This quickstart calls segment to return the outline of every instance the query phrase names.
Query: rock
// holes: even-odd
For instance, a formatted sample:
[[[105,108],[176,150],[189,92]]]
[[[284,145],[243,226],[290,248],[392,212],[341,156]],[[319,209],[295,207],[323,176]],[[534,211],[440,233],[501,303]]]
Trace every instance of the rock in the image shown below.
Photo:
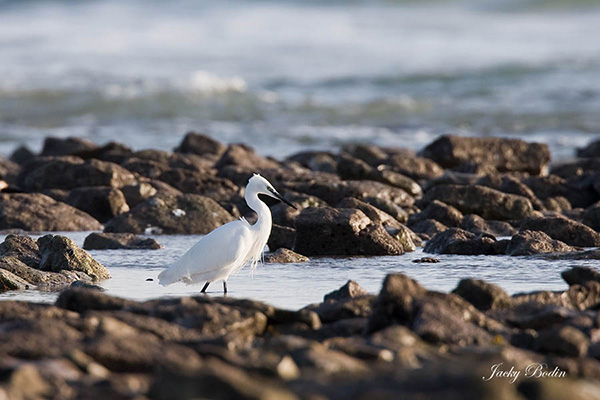
[[[381,224],[387,227],[394,228],[398,228],[402,225],[395,218],[383,211],[374,206],[362,201],[355,198],[346,198],[336,205],[336,208],[348,208],[359,209],[369,217],[373,223],[377,224]]]
[[[596,249],[591,250],[583,251],[580,250],[572,252],[562,253],[547,253],[541,254],[537,257],[552,260],[600,260],[600,250]]]
[[[0,179],[5,181],[9,183],[15,183],[21,167],[16,163],[10,160],[4,158],[0,156]]]
[[[65,202],[70,205],[84,211],[103,223],[107,221],[115,216],[129,211],[129,207],[123,194],[119,189],[108,187],[84,187],[73,189],[70,193]]]
[[[545,353],[551,353],[564,356],[575,357],[581,357],[587,353],[589,346],[589,340],[584,333],[574,327],[568,326],[563,326],[563,327],[547,329],[540,331],[538,336],[535,342],[535,346],[538,351]]]
[[[507,254],[513,256],[523,256],[544,253],[567,252],[576,250],[574,248],[560,241],[552,239],[552,238],[543,232],[537,231],[524,230],[513,236],[507,249]]]
[[[382,211],[391,216],[398,221],[402,223],[406,223],[409,217],[408,213],[404,209],[397,205],[392,201],[373,196],[365,196],[363,199],[364,202],[377,208]]]
[[[401,244],[390,236],[381,225],[373,225],[370,220],[362,211],[353,209],[336,209],[323,207],[321,208],[307,208],[303,210],[296,220],[296,238],[294,250],[302,254],[309,255],[371,255],[402,254],[404,250]]]
[[[294,247],[295,238],[296,234],[296,230],[290,227],[273,224],[269,238],[267,243],[271,252],[280,248],[290,249]]]
[[[594,281],[600,283],[600,272],[594,269],[586,267],[582,267],[576,266],[562,272],[561,275],[564,280],[570,285],[568,286],[577,285],[582,285],[589,281]]]
[[[536,176],[532,176],[524,179],[523,183],[530,187],[537,197],[542,200],[557,197],[563,197],[567,199],[573,207],[581,207],[585,208],[598,201],[598,196],[593,188],[592,181],[585,182],[578,184],[555,175],[549,175],[540,177]],[[576,176],[573,178],[581,178]]]
[[[90,230],[97,230],[101,229],[100,223],[92,217],[86,213],[66,204],[58,202],[45,195],[37,193],[32,194],[20,193],[0,193],[0,229],[22,229],[26,231],[67,231]]]
[[[427,240],[439,233],[446,231],[448,227],[436,220],[429,219],[425,219],[413,225],[409,225],[412,231],[418,234],[424,235],[424,239]]]
[[[590,158],[600,157],[600,140],[595,140],[591,142],[586,146],[582,148],[578,148],[577,151],[577,157]]]
[[[136,184],[124,186],[120,189],[125,197],[126,202],[131,209],[141,203],[148,198],[153,196],[157,194],[158,190],[149,183],[145,182],[141,182]]]
[[[233,144],[228,146],[224,153],[215,165],[215,168],[220,170],[226,166],[233,165],[245,167],[255,171],[272,168],[277,169],[280,167],[279,163],[272,159],[265,158],[257,155],[251,147],[241,144]]]
[[[499,308],[507,308],[511,303],[511,297],[502,289],[496,285],[488,283],[482,280],[472,279],[462,279],[456,288],[451,292],[460,296],[471,303],[478,309],[482,311]]]
[[[444,175],[444,171],[439,164],[428,158],[402,155],[392,155],[385,163],[390,166],[393,170],[416,180],[429,180],[438,178]]]
[[[295,209],[290,207],[283,203],[278,203],[270,207],[271,208],[273,223],[279,225],[293,228],[295,225],[295,220],[302,210],[309,207],[322,207],[327,205],[324,201],[314,196],[306,195],[293,192],[286,192],[284,198],[292,203],[297,208]],[[290,247],[286,246],[280,246],[283,247]]]
[[[25,264],[18,259],[13,257],[0,257],[0,268],[9,272],[28,282],[33,289],[34,285],[39,287],[43,286],[47,287],[64,286],[77,279],[88,280],[92,280],[85,273],[74,273],[70,271],[64,271],[60,273],[41,271],[36,268],[39,266],[32,267]]]
[[[476,182],[478,185],[490,187],[505,193],[514,194],[528,198],[531,202],[535,210],[543,210],[544,206],[540,200],[536,196],[533,191],[518,178],[512,175],[503,174],[501,175],[487,175],[481,178]]]
[[[155,228],[166,234],[206,234],[225,223],[233,221],[233,217],[217,203],[213,200],[203,196],[192,194],[184,194],[179,196],[162,195],[151,197],[128,212],[117,216],[106,223],[105,232],[126,232],[138,234],[144,233],[146,229]]]
[[[212,198],[213,200],[221,202],[230,201],[234,196],[239,195],[240,188],[232,182],[226,179],[212,176],[203,172],[195,171],[179,168],[167,170],[159,175],[158,179],[168,184],[184,193],[192,193]]]
[[[132,149],[121,143],[112,141],[102,146],[86,150],[81,150],[72,154],[85,160],[95,159],[112,162],[117,164],[121,164],[125,160],[133,154]]]
[[[106,186],[117,188],[127,185],[134,184],[136,179],[132,173],[117,164],[94,159],[86,161],[74,156],[64,156],[62,157],[48,157],[36,159],[24,166],[18,180],[19,186],[28,191],[37,192],[47,189],[72,189],[89,186]]]
[[[412,262],[415,263],[439,263],[440,261],[441,260],[431,257],[421,257],[423,258],[413,260]]]
[[[343,146],[342,150],[352,156],[363,161],[372,166],[377,166],[385,162],[388,158],[388,154],[381,148],[377,146],[371,144],[357,143],[351,143]]]
[[[503,193],[487,187],[482,186],[444,185],[437,185],[427,190],[423,197],[423,203],[429,203],[438,200],[447,204],[455,207],[465,214],[476,214],[487,220],[517,220],[533,216],[534,212],[532,204],[527,198],[516,195]]]
[[[9,271],[5,269],[0,268],[0,293],[3,292],[13,290],[24,290],[29,289],[33,286],[30,283]]]
[[[572,220],[562,217],[544,217],[542,218],[531,218],[522,222],[520,228],[522,230],[540,231],[545,233],[554,239],[561,241],[571,246],[586,247],[596,247],[600,246],[600,234],[587,226]]]
[[[212,155],[220,155],[224,152],[226,147],[218,141],[206,135],[194,132],[188,132],[178,147],[174,149],[175,152],[184,153],[191,153],[199,155],[211,154]]]
[[[324,301],[332,300],[341,301],[356,298],[356,297],[368,295],[368,292],[363,288],[356,282],[350,279],[346,284],[344,284],[341,288],[329,293],[324,296]]]
[[[82,247],[86,250],[126,249],[142,249],[155,250],[163,247],[154,239],[141,237],[130,233],[100,233],[94,232],[87,236]]]
[[[46,271],[58,272],[62,270],[77,271],[81,271],[96,280],[109,279],[110,275],[105,267],[92,258],[86,251],[80,248],[69,238],[57,235],[46,235],[37,240],[40,253],[40,269]]]
[[[464,217],[460,227],[472,233],[479,234],[486,233],[495,236],[513,236],[518,231],[505,221],[487,221],[475,214],[471,214]]]
[[[426,219],[435,220],[443,224],[448,227],[459,227],[463,218],[463,214],[455,208],[437,200],[432,200],[421,212],[411,215],[409,219],[409,224],[415,224]]]
[[[417,245],[422,247],[422,241],[420,237],[408,228],[400,224],[397,228],[386,227],[385,229],[388,233],[391,236],[399,242],[402,246],[404,252],[412,252],[416,250]]]
[[[436,234],[426,245],[423,251],[427,253],[448,254],[475,255],[483,254],[488,255],[495,254],[495,250],[493,245],[496,240],[492,235],[483,234],[478,236],[474,234],[459,228],[450,228],[443,232]]]
[[[485,164],[491,165],[501,172],[518,171],[527,172],[533,175],[541,175],[550,160],[550,152],[546,144],[534,143],[528,143],[522,140],[491,137],[462,137],[450,135],[440,137],[423,149],[421,155],[433,160],[445,168],[454,168],[466,163]]]
[[[17,259],[29,267],[38,268],[40,260],[39,253],[39,249],[37,243],[32,238],[28,236],[9,234],[0,245],[0,257],[12,257]]]
[[[72,155],[84,151],[94,150],[98,148],[96,144],[83,138],[73,137],[64,138],[46,137],[44,141],[43,148],[40,155],[45,156],[59,156]]]
[[[318,151],[304,151],[302,152],[296,153],[285,160],[288,162],[297,162],[313,171],[317,171],[331,173],[336,173],[338,163],[336,159],[337,157],[331,153]]]
[[[16,148],[10,156],[10,160],[22,166],[37,156],[27,147],[22,145]]]
[[[555,197],[550,197],[545,199],[543,203],[544,206],[547,210],[552,211],[560,212],[567,211],[572,211],[572,206],[568,199],[562,196],[557,196]]]
[[[600,201],[591,206],[586,209],[582,217],[581,222],[586,225],[593,229],[597,232],[600,232]]]
[[[309,261],[308,257],[302,255],[285,248],[278,248],[274,253],[264,254],[264,261],[268,263],[300,263]]]
[[[131,300],[122,299],[117,297],[110,296],[99,291],[79,288],[70,288],[61,292],[58,297],[55,304],[56,307],[81,313],[94,310],[101,311],[116,310],[120,310],[126,307],[132,308],[138,304]]]

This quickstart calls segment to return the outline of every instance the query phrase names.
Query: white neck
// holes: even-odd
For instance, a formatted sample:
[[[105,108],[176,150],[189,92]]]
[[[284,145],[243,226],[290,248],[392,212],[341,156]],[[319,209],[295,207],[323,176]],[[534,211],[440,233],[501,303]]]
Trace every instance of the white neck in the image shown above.
[[[252,195],[248,195],[246,192],[245,199],[249,207],[250,208],[257,213],[258,217],[257,221],[253,226],[253,228],[264,229],[268,232],[270,232],[272,223],[272,219],[270,209],[264,202],[260,200],[256,194]]]

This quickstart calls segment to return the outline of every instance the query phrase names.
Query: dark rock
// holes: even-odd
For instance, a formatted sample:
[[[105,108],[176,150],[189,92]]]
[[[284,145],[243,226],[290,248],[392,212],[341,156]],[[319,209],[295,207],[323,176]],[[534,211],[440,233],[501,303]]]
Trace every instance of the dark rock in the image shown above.
[[[596,249],[591,250],[583,251],[578,251],[563,253],[548,253],[540,255],[537,257],[552,260],[600,260],[600,250]]]
[[[562,196],[557,196],[551,197],[545,199],[543,203],[544,206],[547,210],[559,212],[568,211],[572,210],[572,206],[568,199]]]
[[[313,171],[317,171],[331,173],[335,173],[337,169],[337,162],[336,158],[332,153],[316,151],[306,151],[297,153],[287,158],[286,161],[291,161],[300,163],[303,166]]]
[[[520,230],[542,231],[554,239],[561,241],[571,246],[586,247],[595,247],[600,246],[600,234],[587,226],[572,220],[562,217],[545,217],[541,218],[533,218],[527,219],[521,223]]]
[[[472,233],[479,234],[486,233],[495,236],[512,236],[518,231],[508,223],[504,221],[487,221],[475,214],[471,214],[464,217],[460,227]]]
[[[31,237],[19,235],[9,234],[0,245],[0,257],[12,257],[19,260],[29,267],[38,268],[40,260],[39,253],[39,249],[37,244]]]
[[[570,286],[578,284],[578,285],[582,285],[589,281],[600,282],[600,272],[594,269],[586,267],[580,267],[576,266],[562,272],[561,275],[562,277]]]
[[[235,196],[239,194],[239,187],[232,182],[226,179],[212,176],[203,172],[193,171],[179,168],[177,169],[170,169],[160,174],[158,179],[165,182],[184,193],[191,193],[209,197],[216,201],[222,202],[231,200]]]
[[[314,196],[306,195],[293,192],[286,192],[283,197],[292,203],[297,208],[295,209],[290,207],[283,203],[278,203],[270,207],[271,208],[273,223],[275,224],[293,228],[295,225],[295,220],[303,209],[310,207],[322,207],[327,205],[324,201]],[[285,248],[289,246],[281,246]]]
[[[144,177],[151,179],[156,179],[164,172],[169,169],[169,167],[158,162],[150,160],[143,160],[133,157],[129,157],[120,164],[124,168],[129,171],[138,175]]]
[[[56,307],[62,308],[68,310],[75,311],[80,313],[93,310],[101,311],[104,310],[120,310],[127,307],[132,309],[137,303],[133,301],[107,295],[100,291],[92,290],[88,290],[80,288],[70,288],[61,292],[55,303]]]
[[[528,143],[522,140],[491,137],[462,137],[446,135],[439,138],[422,150],[422,155],[435,161],[445,168],[454,168],[466,163],[487,164],[494,166],[499,172],[521,171],[536,175],[540,175],[550,160],[550,152],[546,144],[534,143]]]
[[[423,251],[427,253],[448,254],[475,255],[484,254],[488,255],[495,254],[495,250],[493,245],[496,240],[492,235],[483,234],[478,236],[474,234],[459,228],[450,228],[443,232],[436,234],[426,245]]]
[[[576,318],[579,314],[579,312],[570,308],[553,304],[546,305],[535,302],[531,302],[518,305],[510,310],[506,320],[509,325],[522,329],[531,329],[538,330],[561,326],[567,324],[569,320]],[[531,348],[534,348],[535,338],[531,343]]]
[[[255,171],[259,171],[263,169],[279,168],[279,163],[272,159],[262,157],[256,154],[253,149],[248,146],[241,144],[233,144],[228,146],[224,153],[215,165],[215,168],[220,170],[226,166],[233,165],[246,167]]]
[[[86,250],[126,249],[144,249],[155,250],[163,247],[153,238],[145,238],[129,233],[100,233],[94,232],[87,236],[82,247]]]
[[[268,263],[301,263],[309,261],[308,257],[302,255],[292,251],[286,248],[278,248],[275,252],[264,255],[264,261]]]
[[[394,228],[398,228],[402,225],[395,218],[383,211],[374,206],[362,201],[355,198],[346,198],[336,205],[336,208],[348,208],[359,209],[369,217],[373,223],[377,224],[381,224],[387,227]]]
[[[437,185],[426,191],[423,198],[423,202],[428,203],[438,200],[447,204],[455,207],[465,214],[476,214],[487,220],[517,220],[533,216],[534,211],[531,202],[527,198],[516,195],[503,193],[494,189],[482,186],[442,185]]]
[[[337,301],[332,299],[319,304],[309,306],[304,309],[312,311],[318,314],[321,321],[325,324],[349,319],[358,318],[364,319],[368,318],[372,311],[373,305],[375,302],[376,296],[367,294]],[[364,329],[364,323],[367,321],[363,321],[362,325]]]
[[[397,205],[392,201],[373,196],[365,196],[362,201],[377,208],[382,211],[391,216],[398,221],[402,223],[406,223],[409,217],[408,213],[404,209]]]
[[[410,225],[411,230],[415,233],[425,235],[425,239],[428,240],[432,237],[439,233],[446,231],[449,228],[440,222],[436,220],[429,219],[425,219],[413,225]]]
[[[600,232],[600,201],[591,206],[586,209],[582,217],[581,222],[586,225],[598,232]]]
[[[225,223],[233,221],[233,217],[217,203],[209,198],[193,194],[184,194],[180,196],[159,195],[148,199],[128,212],[115,217],[106,223],[105,232],[126,232],[138,234],[145,233],[147,229],[157,229],[166,234],[206,234]]]
[[[213,168],[214,161],[214,157],[210,157],[208,154],[201,156],[194,154],[173,153],[166,151],[150,149],[134,152],[128,159],[121,161],[123,166],[132,162],[151,162],[157,168],[163,172],[170,169],[184,169],[194,171],[206,171]]]
[[[555,197],[563,197],[567,199],[573,207],[587,207],[599,200],[598,196],[595,192],[592,185],[593,181],[585,182],[583,184],[577,184],[555,175],[549,175],[541,177],[529,177],[523,180],[526,185],[531,188],[537,197],[542,200]],[[577,175],[575,178],[580,179]]]
[[[600,157],[600,140],[595,140],[591,142],[586,146],[582,148],[578,148],[577,151],[577,157],[582,157],[589,158]]]
[[[408,228],[400,224],[397,228],[385,227],[385,229],[388,233],[391,236],[399,242],[402,246],[405,252],[410,252],[415,251],[417,246],[422,246],[422,241],[420,237],[415,233]]]
[[[191,153],[199,155],[211,154],[216,155],[220,155],[224,152],[226,147],[218,141],[206,135],[194,132],[188,132],[178,147],[174,149],[175,152],[184,153]]]
[[[32,194],[18,193],[9,194],[0,193],[0,229],[22,229],[26,231],[67,231],[90,230],[97,230],[101,229],[100,223],[92,217],[86,213],[66,204],[58,202],[45,195],[36,193]]]
[[[0,268],[0,293],[7,291],[16,290],[23,290],[28,289],[32,286],[28,282],[16,275],[9,271],[5,269]]]
[[[144,201],[144,200],[157,194],[157,189],[149,183],[145,182],[141,182],[136,184],[124,186],[120,189],[124,196],[127,203],[131,209]]]
[[[477,182],[478,185],[490,187],[505,193],[514,194],[528,198],[536,210],[543,210],[544,206],[531,189],[515,176],[504,174],[502,175],[487,175],[481,178]]]
[[[502,240],[497,240],[493,245],[495,254],[500,254],[500,255],[508,253],[507,252],[507,250],[510,243],[510,239],[500,239]]]
[[[428,158],[411,156],[413,157],[408,157],[404,155],[392,155],[385,163],[390,166],[393,170],[405,175],[416,180],[430,180],[443,176],[444,172],[440,165]]]
[[[96,144],[83,138],[73,137],[64,138],[46,137],[44,143],[41,153],[42,156],[59,156],[72,155],[82,151],[94,150],[98,148]]]
[[[62,157],[48,157],[36,159],[24,166],[18,180],[19,186],[30,191],[40,191],[53,188],[62,189],[73,189],[88,186],[107,186],[117,188],[135,183],[135,177],[131,172],[116,164],[94,159],[86,161],[74,156],[64,156]]]
[[[333,300],[342,301],[355,298],[361,296],[368,295],[368,292],[363,288],[356,282],[350,279],[346,284],[344,284],[341,288],[329,293],[324,296],[324,301]]]
[[[574,248],[560,241],[552,239],[552,238],[543,232],[537,231],[524,230],[513,236],[507,249],[507,254],[514,256],[523,256],[544,253],[567,252],[576,250]]]
[[[273,224],[269,238],[267,243],[271,252],[280,248],[284,248],[289,249],[294,247],[295,238],[296,234],[296,230],[290,227]]]
[[[463,218],[463,214],[455,208],[437,200],[432,200],[421,212],[411,215],[409,219],[409,224],[414,224],[427,219],[438,221],[448,227],[459,227]]]
[[[47,235],[38,239],[37,243],[39,247],[40,255],[40,269],[46,271],[58,272],[62,270],[77,271],[81,271],[96,280],[109,279],[110,275],[105,267],[92,258],[86,251],[80,248],[69,238],[57,235]]]
[[[351,143],[343,146],[342,150],[352,156],[363,161],[372,166],[377,166],[385,162],[388,158],[388,154],[381,148],[377,146],[371,144],[357,143]]]
[[[103,288],[103,287],[85,282],[80,280],[75,280],[77,281],[72,282],[70,286],[68,287],[72,288],[76,288],[92,290],[96,290],[102,292],[107,290]]]
[[[57,202],[66,203],[68,198],[70,194],[70,190],[58,189],[47,189],[40,192],[43,194],[57,201]]]
[[[132,149],[122,143],[114,142],[110,142],[102,146],[86,150],[81,150],[72,154],[85,160],[94,159],[111,162],[119,164],[132,155],[133,153]]]
[[[10,160],[20,165],[23,165],[35,158],[36,154],[31,151],[28,147],[24,146],[20,146],[14,150],[10,157]]]
[[[86,212],[99,221],[103,223],[107,221],[115,216],[129,211],[129,207],[123,194],[119,189],[108,187],[98,187],[84,187],[73,189],[70,193],[65,202],[70,205]]]
[[[48,287],[57,286],[64,286],[75,280],[81,279],[84,280],[92,280],[86,274],[78,272],[79,273],[74,273],[71,271],[63,271],[60,273],[37,270],[37,264],[34,268],[25,264],[18,259],[13,257],[0,257],[0,268],[4,270],[8,271],[29,283],[36,286],[44,286]]]
[[[440,261],[441,260],[431,257],[421,257],[423,258],[413,260],[412,262],[415,263],[439,263]]]
[[[353,209],[336,209],[324,207],[320,208],[305,208],[296,220],[296,238],[294,250],[302,254],[311,255],[373,255],[402,254],[404,250],[402,244],[390,236],[381,225],[373,225],[371,221],[362,211]]]
[[[538,351],[545,353],[551,353],[564,356],[577,357],[581,357],[587,353],[589,346],[589,340],[584,333],[574,327],[568,326],[563,326],[563,327],[547,329],[540,331],[535,343],[535,346]]]
[[[7,159],[0,157],[0,179],[5,181],[11,184],[15,183],[19,174],[21,167],[16,163]]]
[[[460,296],[471,303],[478,309],[482,311],[486,311],[491,309],[508,307],[511,303],[511,299],[505,291],[496,285],[488,283],[482,280],[472,279],[464,279],[459,282],[458,287],[451,292]]]

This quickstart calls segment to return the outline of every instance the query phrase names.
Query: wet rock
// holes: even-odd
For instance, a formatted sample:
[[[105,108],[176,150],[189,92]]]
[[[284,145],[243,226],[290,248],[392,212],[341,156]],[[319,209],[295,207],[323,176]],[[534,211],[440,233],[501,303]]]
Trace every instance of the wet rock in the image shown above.
[[[594,249],[593,250],[568,252],[564,253],[548,253],[540,254],[537,258],[541,258],[553,260],[600,260],[600,250]]]
[[[294,250],[302,254],[309,255],[377,255],[402,254],[404,250],[401,243],[390,236],[381,225],[373,225],[371,221],[362,211],[353,209],[336,209],[324,207],[320,208],[305,208],[295,221],[296,229],[296,238]]]
[[[390,166],[393,170],[405,175],[416,180],[429,180],[438,178],[444,175],[444,171],[439,164],[428,158],[411,156],[413,157],[408,157],[404,155],[392,155],[385,163]]]
[[[102,291],[100,292],[106,291],[106,289],[100,286],[85,282],[80,280],[77,280],[72,282],[69,286],[71,288],[78,288],[91,290]]]
[[[154,239],[141,237],[130,233],[100,233],[94,232],[87,236],[82,247],[86,250],[126,249],[142,249],[155,250],[163,247]]]
[[[344,284],[341,288],[329,293],[324,296],[324,301],[332,300],[341,301],[351,299],[362,296],[367,295],[369,293],[356,282],[350,279],[346,284]]]
[[[135,183],[135,178],[132,173],[116,164],[94,159],[86,161],[74,156],[65,156],[61,157],[48,157],[36,159],[24,166],[18,180],[19,186],[28,191],[37,192],[47,189],[72,189],[89,186],[107,186],[116,188]]]
[[[471,303],[478,309],[482,311],[498,308],[503,308],[508,307],[511,303],[511,299],[505,291],[496,285],[488,283],[482,280],[472,279],[464,279],[459,282],[458,287],[451,292],[460,296]]]
[[[29,283],[31,287],[36,286],[44,286],[48,287],[57,286],[64,286],[77,279],[92,280],[85,273],[73,273],[70,271],[63,271],[60,273],[37,270],[37,264],[34,268],[25,264],[18,259],[13,257],[0,257],[0,268],[9,272],[15,275]]]
[[[145,182],[141,182],[136,184],[124,186],[120,189],[124,196],[127,203],[131,209],[144,201],[144,200],[157,194],[158,190],[149,183]]]
[[[409,219],[409,224],[415,224],[426,219],[435,220],[443,224],[448,227],[459,227],[463,218],[463,214],[455,208],[437,200],[434,200],[428,204],[421,212],[411,215]]]
[[[17,259],[22,262],[27,266],[37,268],[40,261],[38,244],[29,236],[9,234],[0,245],[0,257],[12,257]]]
[[[578,148],[577,151],[577,157],[581,157],[590,158],[600,157],[600,140],[596,140],[591,142],[586,146],[582,148]]]
[[[193,132],[188,132],[178,147],[174,149],[175,152],[184,153],[191,153],[199,155],[211,154],[214,155],[220,155],[224,152],[226,147],[218,141],[204,134]]]
[[[290,227],[273,224],[269,238],[267,243],[271,252],[280,248],[290,249],[294,247],[295,238],[296,234],[296,230]]]
[[[544,217],[542,218],[531,218],[522,222],[520,228],[522,230],[540,231],[547,234],[554,239],[561,241],[571,246],[586,247],[595,247],[600,246],[600,234],[587,226],[572,220],[562,217]]]
[[[600,232],[600,201],[591,206],[586,209],[582,217],[581,222],[586,225],[598,232]]]
[[[96,144],[86,139],[77,137],[60,138],[52,137],[46,137],[44,141],[43,148],[40,155],[45,156],[59,156],[72,155],[82,151],[94,150],[98,148]]]
[[[278,203],[270,207],[271,208],[273,223],[275,224],[293,228],[295,225],[295,220],[303,209],[310,207],[322,207],[327,205],[324,201],[314,196],[307,195],[293,192],[286,192],[283,197],[292,203],[297,208],[295,209],[290,207],[283,203]],[[285,248],[289,246],[281,246]]]
[[[45,195],[37,193],[32,194],[18,193],[0,193],[0,229],[22,229],[26,231],[67,231],[90,230],[97,230],[101,229],[100,223],[88,214],[78,209],[63,203],[58,202]]]
[[[396,228],[386,227],[385,229],[388,233],[388,234],[399,242],[404,250],[404,252],[411,252],[416,250],[417,246],[422,246],[422,241],[418,235],[413,232],[408,228],[402,225],[401,225]]]
[[[170,169],[160,174],[158,178],[184,193],[191,193],[209,197],[216,201],[222,202],[230,200],[239,193],[239,187],[232,182],[226,179],[212,176],[203,172],[193,171],[179,168],[177,169]]]
[[[600,282],[600,272],[594,269],[586,267],[580,267],[576,266],[562,272],[561,275],[564,280],[569,284],[569,286],[578,284],[579,285],[585,284],[586,282],[591,281]]]
[[[499,172],[516,171],[521,171],[536,175],[540,175],[550,160],[550,152],[546,144],[530,143],[517,139],[510,139],[490,137],[462,137],[446,135],[439,138],[422,150],[422,155],[433,160],[445,168],[454,168],[466,163],[487,164],[494,166]]]
[[[443,232],[436,234],[426,245],[423,251],[427,253],[448,254],[475,255],[483,254],[488,255],[495,254],[495,250],[493,245],[496,240],[493,236],[485,234],[479,236],[459,228],[450,228]]]
[[[301,263],[309,261],[308,257],[302,255],[292,251],[286,248],[278,248],[275,252],[264,255],[264,261],[268,263]]]
[[[560,241],[552,239],[552,238],[543,232],[537,231],[524,230],[513,236],[507,248],[507,254],[514,256],[524,256],[543,253],[565,252],[574,251],[574,248]]]
[[[423,202],[428,203],[438,200],[447,204],[455,207],[465,214],[476,214],[487,220],[517,220],[533,216],[534,211],[531,202],[527,198],[516,195],[503,193],[491,188],[482,186],[444,185],[437,185],[426,191],[423,197]]]
[[[31,286],[28,282],[16,275],[9,271],[5,269],[0,269],[0,293],[3,292],[13,290],[23,290],[31,288]]]
[[[412,262],[415,263],[439,263],[440,261],[441,260],[431,257],[421,257],[423,258],[413,260]]]
[[[535,343],[535,346],[538,351],[545,353],[551,353],[564,356],[577,357],[581,357],[587,353],[589,346],[589,340],[584,333],[574,327],[568,326],[553,328],[540,331]]]
[[[213,200],[203,196],[192,194],[184,194],[179,196],[162,195],[151,197],[128,212],[115,217],[106,223],[105,232],[126,232],[138,234],[142,234],[148,229],[156,229],[165,234],[206,234],[225,223],[233,221],[233,217],[217,203]]]
[[[108,187],[84,187],[71,190],[65,202],[70,205],[86,212],[99,221],[104,223],[115,216],[129,211],[129,207],[123,194],[119,189]]]
[[[476,234],[481,234],[483,233],[495,236],[513,236],[518,231],[508,223],[504,221],[487,221],[475,214],[471,214],[464,217],[460,226],[463,229]]]
[[[57,235],[46,235],[37,240],[40,253],[40,269],[46,271],[58,272],[62,270],[77,271],[81,271],[96,280],[109,279],[110,275],[105,267],[92,258],[90,254],[80,248],[69,238]]]
[[[414,232],[421,235],[422,239],[428,240],[437,234],[445,231],[449,228],[437,220],[425,219],[413,225],[410,225],[410,229]]]
[[[402,225],[395,218],[381,210],[367,203],[357,199],[353,198],[346,198],[336,205],[336,208],[348,208],[359,209],[369,217],[373,223],[385,225],[383,226],[393,228],[398,228]]]

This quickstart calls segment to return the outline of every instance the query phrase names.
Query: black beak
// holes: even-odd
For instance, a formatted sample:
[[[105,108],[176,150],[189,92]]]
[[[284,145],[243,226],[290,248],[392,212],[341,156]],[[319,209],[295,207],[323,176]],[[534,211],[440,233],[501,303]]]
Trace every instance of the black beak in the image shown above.
[[[288,201],[284,198],[278,193],[276,192],[272,192],[275,197],[292,208],[297,210],[297,207],[292,204],[292,203]]]

